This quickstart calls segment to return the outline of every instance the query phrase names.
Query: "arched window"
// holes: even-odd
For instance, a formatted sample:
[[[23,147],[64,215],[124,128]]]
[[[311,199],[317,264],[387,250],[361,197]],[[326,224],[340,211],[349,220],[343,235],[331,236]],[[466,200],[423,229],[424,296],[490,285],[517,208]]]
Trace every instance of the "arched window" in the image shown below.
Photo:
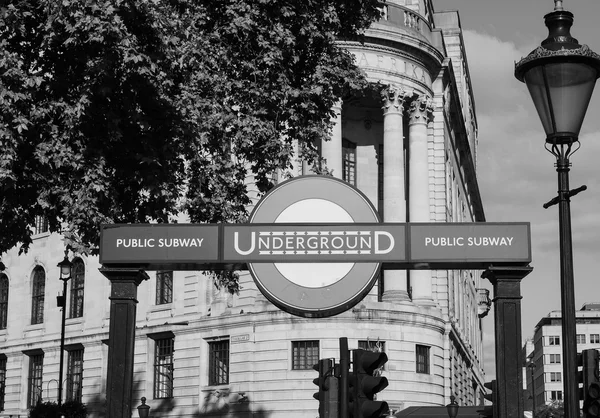
[[[71,285],[70,308],[70,318],[77,318],[83,316],[84,298],[85,265],[81,259],[79,258],[74,260],[71,273]]]
[[[37,266],[33,271],[32,288],[32,312],[31,325],[43,323],[44,315],[44,307],[45,285],[45,271],[41,266]]]
[[[0,329],[7,329],[8,301],[9,287],[9,283],[8,278],[6,274],[0,273]]]

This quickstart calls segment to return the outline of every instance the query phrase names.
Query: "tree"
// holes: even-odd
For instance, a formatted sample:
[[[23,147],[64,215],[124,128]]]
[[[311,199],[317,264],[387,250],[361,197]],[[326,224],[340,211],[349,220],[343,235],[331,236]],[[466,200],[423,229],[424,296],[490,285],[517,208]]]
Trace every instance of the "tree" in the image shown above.
[[[28,250],[36,216],[47,217],[50,231],[63,233],[66,243],[80,253],[95,254],[98,250],[100,224],[110,223],[173,222],[184,212],[192,222],[234,222],[246,220],[248,203],[247,179],[252,178],[260,194],[272,187],[272,175],[277,169],[286,170],[298,156],[313,162],[316,170],[325,170],[317,157],[316,144],[329,136],[333,104],[343,96],[366,88],[366,80],[348,52],[335,43],[337,39],[359,40],[364,30],[380,15],[377,0],[65,0],[0,0],[0,241],[0,255],[13,247]],[[299,156],[293,153],[292,140],[299,141]]]
[[[564,413],[564,406],[563,401],[553,401],[550,403],[546,404],[539,408],[535,411],[534,418],[563,418],[565,414]]]

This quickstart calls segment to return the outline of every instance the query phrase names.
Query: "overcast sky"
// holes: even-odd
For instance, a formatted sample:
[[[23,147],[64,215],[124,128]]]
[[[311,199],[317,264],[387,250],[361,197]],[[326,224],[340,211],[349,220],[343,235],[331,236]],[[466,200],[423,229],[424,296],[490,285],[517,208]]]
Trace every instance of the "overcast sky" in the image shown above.
[[[557,191],[557,174],[554,167],[555,158],[544,149],[545,134],[526,87],[514,78],[514,62],[529,54],[548,34],[543,18],[545,14],[554,11],[554,0],[434,0],[435,10],[459,10],[475,99],[479,131],[478,175],[480,189],[488,222],[531,222],[532,232],[533,272],[522,281],[522,316],[523,338],[532,338],[536,323],[551,311],[561,309],[558,236],[558,207],[543,209],[542,205],[554,197]],[[571,202],[576,304],[578,310],[586,302],[600,301],[600,129],[600,87],[596,86],[580,135],[581,149],[571,157],[570,188],[574,189],[584,184],[588,186],[588,190],[573,197]],[[571,33],[582,44],[586,44],[594,51],[600,54],[600,0],[564,0],[563,7],[574,14],[575,20]],[[493,351],[493,314],[485,319],[486,352]],[[486,358],[486,372],[488,377],[494,376],[493,358]]]

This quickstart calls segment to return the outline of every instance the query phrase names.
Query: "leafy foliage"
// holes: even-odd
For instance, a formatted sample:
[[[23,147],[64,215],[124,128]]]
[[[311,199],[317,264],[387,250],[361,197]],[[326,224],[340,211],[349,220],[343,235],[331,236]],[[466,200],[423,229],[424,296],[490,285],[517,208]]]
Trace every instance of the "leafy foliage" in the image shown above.
[[[564,407],[564,403],[561,401],[554,401],[550,403],[543,405],[535,411],[534,418],[562,418],[565,416]]]
[[[29,411],[29,418],[59,418],[63,416],[66,418],[86,418],[88,414],[86,406],[80,402],[74,401],[68,401],[59,406],[56,402],[51,401],[47,402],[39,403]]]
[[[332,105],[344,95],[365,88],[366,82],[349,53],[335,43],[338,38],[360,40],[361,32],[379,16],[378,0],[18,0],[0,2],[0,247],[0,254],[18,245],[23,252],[29,248],[35,216],[46,216],[50,230],[63,233],[67,243],[79,253],[97,253],[101,223],[173,222],[183,212],[194,222],[238,222],[247,219],[249,178],[261,194],[271,188],[273,172],[290,168],[295,157],[314,162],[315,170],[323,170],[315,146],[330,135]],[[294,155],[293,140],[298,141],[300,155]]]

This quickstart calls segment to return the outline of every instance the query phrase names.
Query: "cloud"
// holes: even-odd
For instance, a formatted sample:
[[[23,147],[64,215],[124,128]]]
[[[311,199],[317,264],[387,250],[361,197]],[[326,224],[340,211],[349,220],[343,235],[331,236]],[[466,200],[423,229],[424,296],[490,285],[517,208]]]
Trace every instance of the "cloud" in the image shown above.
[[[545,209],[541,206],[556,196],[558,187],[555,166],[556,158],[544,149],[545,134],[526,87],[514,77],[514,63],[533,50],[534,45],[516,45],[486,34],[465,30],[464,37],[477,113],[479,146],[477,158],[478,181],[488,222],[531,222],[533,273],[521,281],[521,302],[523,343],[526,336],[532,336],[536,324],[551,311],[561,310],[559,233],[558,206]],[[576,308],[580,308],[584,302],[599,301],[595,276],[600,264],[600,218],[597,214],[600,207],[600,134],[600,93],[595,92],[580,137],[581,149],[571,156],[570,186],[572,190],[585,183],[589,189],[571,198],[571,214],[575,279]],[[484,364],[487,381],[495,375],[493,315],[484,318]]]

